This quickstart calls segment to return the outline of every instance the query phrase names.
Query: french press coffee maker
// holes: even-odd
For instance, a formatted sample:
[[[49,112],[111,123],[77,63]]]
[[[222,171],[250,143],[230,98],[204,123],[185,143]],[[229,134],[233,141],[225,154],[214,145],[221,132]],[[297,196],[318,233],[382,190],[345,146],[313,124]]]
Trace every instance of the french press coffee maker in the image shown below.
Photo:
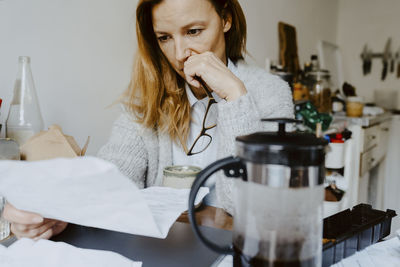
[[[324,170],[325,148],[328,142],[310,133],[286,132],[285,123],[296,123],[300,121],[289,119],[263,119],[263,121],[274,121],[279,123],[279,132],[260,132],[236,138],[236,146],[237,156],[225,158],[214,162],[199,173],[192,186],[189,199],[189,217],[194,231],[201,241],[211,249],[219,253],[232,254],[234,259],[234,266],[320,266],[322,250],[322,226],[323,218],[322,209],[324,193],[323,183],[325,175]],[[210,176],[218,170],[223,170],[227,177],[234,178],[236,192],[234,196],[234,224],[232,245],[221,247],[204,237],[201,233],[196,222],[194,214],[194,203],[198,190]]]

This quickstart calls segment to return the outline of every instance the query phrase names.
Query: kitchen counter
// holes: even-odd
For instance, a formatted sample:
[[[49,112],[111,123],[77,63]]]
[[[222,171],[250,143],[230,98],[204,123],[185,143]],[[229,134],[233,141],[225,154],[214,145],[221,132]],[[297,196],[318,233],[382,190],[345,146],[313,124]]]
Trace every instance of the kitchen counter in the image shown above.
[[[349,123],[361,126],[362,127],[369,127],[384,121],[388,120],[392,117],[392,113],[386,112],[380,115],[372,116],[352,117],[348,117],[344,115],[346,114],[340,115],[334,115],[333,117],[335,121],[341,120],[345,120]]]

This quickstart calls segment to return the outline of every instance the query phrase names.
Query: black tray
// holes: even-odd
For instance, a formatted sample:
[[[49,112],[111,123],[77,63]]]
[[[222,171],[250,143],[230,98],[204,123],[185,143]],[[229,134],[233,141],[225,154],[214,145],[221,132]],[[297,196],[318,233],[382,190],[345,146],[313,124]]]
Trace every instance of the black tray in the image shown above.
[[[372,209],[371,205],[365,204],[358,204],[360,205],[354,206],[352,210],[348,209],[331,216],[324,219],[323,228],[323,239],[332,239],[323,245],[323,267],[328,266],[340,261],[342,259],[352,255],[357,251],[364,249],[366,247],[379,241],[390,234],[391,222],[392,218],[396,216],[396,212],[392,210],[383,211]]]

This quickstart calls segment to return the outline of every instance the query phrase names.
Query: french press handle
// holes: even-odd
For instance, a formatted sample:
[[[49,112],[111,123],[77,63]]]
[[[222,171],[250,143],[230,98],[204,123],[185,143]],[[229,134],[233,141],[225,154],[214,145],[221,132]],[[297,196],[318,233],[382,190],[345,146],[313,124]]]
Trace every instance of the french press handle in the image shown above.
[[[192,185],[189,197],[189,207],[188,211],[189,215],[189,219],[193,229],[197,237],[208,247],[212,250],[220,254],[233,254],[233,249],[232,245],[222,247],[212,242],[203,236],[199,228],[195,218],[195,200],[198,192],[211,175],[222,169],[227,177],[236,178],[242,177],[241,178],[246,181],[247,177],[246,170],[240,158],[231,156],[217,161],[213,163],[204,169],[197,175],[195,180]]]

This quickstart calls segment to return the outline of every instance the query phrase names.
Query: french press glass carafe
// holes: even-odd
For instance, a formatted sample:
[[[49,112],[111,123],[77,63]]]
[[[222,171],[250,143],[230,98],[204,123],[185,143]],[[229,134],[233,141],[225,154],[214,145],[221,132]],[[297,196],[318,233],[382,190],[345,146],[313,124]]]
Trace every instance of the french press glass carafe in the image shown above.
[[[191,189],[189,201],[189,216],[193,228],[197,236],[210,248],[219,253],[234,254],[234,266],[320,266],[322,249],[322,225],[323,219],[322,210],[324,191],[323,185],[324,173],[325,148],[327,141],[310,133],[285,132],[285,123],[299,121],[288,119],[266,119],[263,121],[275,121],[279,123],[279,132],[260,132],[236,138],[236,146],[237,156],[222,159],[205,168],[196,178]],[[194,218],[194,200],[199,189],[210,176],[218,170],[223,170],[227,177],[235,178],[236,192],[234,196],[234,225],[232,245],[221,247],[207,239],[201,234]]]

